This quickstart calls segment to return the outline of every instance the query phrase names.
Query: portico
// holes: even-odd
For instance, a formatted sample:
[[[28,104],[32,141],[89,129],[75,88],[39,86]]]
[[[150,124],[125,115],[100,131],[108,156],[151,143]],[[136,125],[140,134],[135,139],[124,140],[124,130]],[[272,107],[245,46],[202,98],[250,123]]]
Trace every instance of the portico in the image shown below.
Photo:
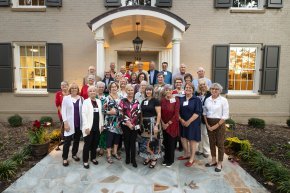
[[[120,66],[125,64],[118,64],[121,62],[118,57],[118,53],[131,52],[134,50],[132,41],[136,36],[136,28],[135,23],[140,21],[139,35],[144,41],[142,49],[142,53],[151,52],[158,52],[158,58],[157,65],[166,60],[169,64],[169,70],[174,73],[178,70],[180,63],[180,47],[183,35],[190,25],[181,18],[171,12],[156,7],[136,6],[129,6],[127,7],[122,7],[107,12],[91,20],[88,25],[94,34],[94,38],[96,42],[96,65],[97,73],[100,77],[104,77],[104,72],[110,62],[114,62]],[[132,60],[134,60],[134,56],[132,56]],[[142,60],[142,54],[141,56],[141,62]]]

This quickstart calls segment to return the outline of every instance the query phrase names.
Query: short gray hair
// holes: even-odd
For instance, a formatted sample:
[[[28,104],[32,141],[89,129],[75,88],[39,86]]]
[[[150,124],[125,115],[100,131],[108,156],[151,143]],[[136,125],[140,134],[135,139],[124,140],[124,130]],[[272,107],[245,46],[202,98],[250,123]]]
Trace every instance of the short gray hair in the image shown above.
[[[223,87],[218,83],[213,83],[210,88],[210,89],[214,88],[218,88],[220,92],[220,94],[223,90]]]
[[[98,81],[96,84],[97,89],[99,86],[104,86],[105,88],[105,83],[101,81]]]

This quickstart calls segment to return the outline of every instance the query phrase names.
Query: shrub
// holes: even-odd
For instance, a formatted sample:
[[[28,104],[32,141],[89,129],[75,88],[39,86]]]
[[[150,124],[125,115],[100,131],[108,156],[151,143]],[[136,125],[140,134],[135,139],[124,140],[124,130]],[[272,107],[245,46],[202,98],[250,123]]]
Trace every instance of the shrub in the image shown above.
[[[255,118],[250,118],[248,121],[248,125],[253,127],[256,128],[264,129],[265,127],[265,121],[263,119]]]
[[[11,159],[18,165],[22,165],[26,159],[27,160],[29,158],[29,154],[30,154],[26,149],[25,147],[24,149],[19,152],[15,153],[12,157]]]
[[[290,193],[290,179],[286,180],[288,181],[284,181],[279,183],[278,184],[277,190],[279,190],[279,192],[284,193]]]
[[[288,126],[289,128],[290,126],[290,117],[286,122],[286,123]]]
[[[55,141],[59,141],[61,138],[61,130],[59,129],[54,129],[50,134],[50,140]]]
[[[251,145],[249,141],[247,140],[240,140],[240,139],[236,137],[231,137],[233,138],[227,138],[226,141],[225,145],[228,147],[229,147],[236,152],[245,151],[245,152],[249,152],[251,149]]]
[[[47,123],[48,122],[52,124],[53,122],[53,121],[52,117],[48,116],[42,116],[40,119],[40,123],[43,124]]]
[[[15,127],[21,126],[22,124],[22,117],[20,115],[16,114],[17,115],[14,115],[8,118],[8,123],[9,121],[10,126]]]
[[[273,182],[277,182],[288,181],[286,180],[290,179],[290,172],[284,167],[279,163],[277,162],[273,162],[272,166],[270,167],[265,168],[264,174],[267,179]]]
[[[6,161],[0,162],[0,179],[4,180],[8,180],[10,178],[15,175],[15,170],[17,169],[17,165],[14,161],[10,160],[4,160]]]
[[[235,129],[236,123],[233,119],[230,118],[226,120],[225,123],[229,125],[229,127],[227,127],[231,130]]]

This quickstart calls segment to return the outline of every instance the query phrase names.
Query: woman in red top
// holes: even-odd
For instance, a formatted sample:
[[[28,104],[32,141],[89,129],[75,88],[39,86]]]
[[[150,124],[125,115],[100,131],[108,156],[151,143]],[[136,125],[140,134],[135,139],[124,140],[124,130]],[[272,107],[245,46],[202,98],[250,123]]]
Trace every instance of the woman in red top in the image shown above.
[[[81,90],[80,96],[82,96],[84,100],[90,97],[88,95],[88,90],[89,86],[95,86],[95,76],[93,75],[89,75],[88,78],[88,84],[84,85]]]
[[[57,108],[58,112],[58,114],[60,122],[62,122],[61,107],[62,101],[64,96],[68,95],[68,83],[67,81],[63,81],[62,83],[61,81],[61,90],[56,93],[55,98],[55,104]]]
[[[175,98],[172,94],[172,90],[173,92],[172,86],[168,84],[164,86],[163,96],[164,96],[161,100],[161,121],[163,132],[163,142],[165,149],[164,161],[163,161],[162,165],[169,167],[174,163],[174,157],[176,138],[178,137],[179,133],[179,111],[180,105],[179,100],[176,96]]]

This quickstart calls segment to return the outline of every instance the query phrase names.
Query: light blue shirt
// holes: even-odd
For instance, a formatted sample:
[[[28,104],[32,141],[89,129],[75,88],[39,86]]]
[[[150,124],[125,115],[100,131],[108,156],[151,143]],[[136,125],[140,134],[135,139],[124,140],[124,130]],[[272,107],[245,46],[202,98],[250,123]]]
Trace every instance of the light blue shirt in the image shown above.
[[[160,71],[163,72],[164,76],[164,83],[169,84],[173,83],[172,82],[172,73],[168,71],[162,71],[164,70]]]

